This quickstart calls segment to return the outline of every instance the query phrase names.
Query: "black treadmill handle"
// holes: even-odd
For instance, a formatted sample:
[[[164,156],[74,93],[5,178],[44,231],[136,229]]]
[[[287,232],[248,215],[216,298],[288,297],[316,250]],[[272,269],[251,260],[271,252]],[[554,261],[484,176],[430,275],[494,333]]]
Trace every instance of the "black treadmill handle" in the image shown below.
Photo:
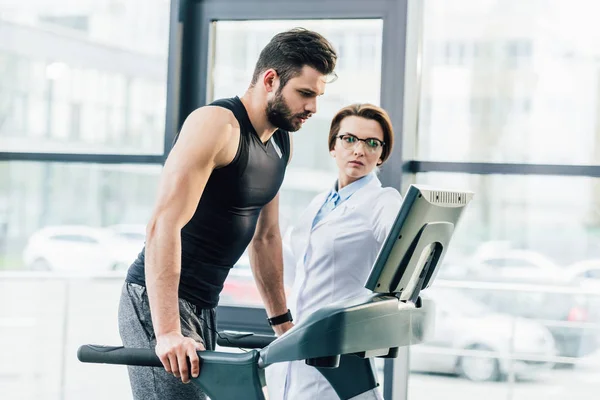
[[[223,347],[235,347],[251,349],[261,349],[272,343],[277,337],[273,335],[263,335],[250,332],[226,331],[222,331],[218,333],[217,344]]]
[[[255,350],[241,353],[230,353],[210,351],[197,351],[201,363],[200,376],[191,379],[196,384],[212,399],[218,400],[225,399],[235,399],[242,398],[250,400],[264,400],[262,376],[259,372],[259,363],[260,353]],[[151,367],[162,367],[162,364],[152,349],[115,347],[96,345],[83,345],[78,350],[78,359],[82,362]]]
[[[126,365],[136,366],[163,367],[162,363],[156,354],[153,349],[131,348],[97,345],[83,345],[78,349],[77,356],[81,362]]]

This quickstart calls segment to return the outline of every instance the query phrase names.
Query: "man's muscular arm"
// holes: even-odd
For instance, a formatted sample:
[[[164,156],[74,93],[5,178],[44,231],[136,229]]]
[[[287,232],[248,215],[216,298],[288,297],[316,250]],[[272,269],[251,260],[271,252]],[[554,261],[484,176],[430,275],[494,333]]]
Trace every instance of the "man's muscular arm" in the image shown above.
[[[167,371],[181,378],[184,383],[189,381],[186,355],[191,359],[192,375],[197,376],[199,372],[199,361],[195,350],[204,349],[202,345],[189,338],[182,337],[181,330],[178,297],[178,290],[181,268],[181,230],[193,215],[213,168],[228,164],[233,159],[237,146],[233,147],[236,130],[235,120],[229,110],[215,107],[204,107],[195,111],[186,119],[178,139],[165,164],[161,177],[156,205],[147,227],[146,238],[146,281],[153,325],[157,340],[156,352]]]
[[[280,233],[278,211],[279,213],[279,194],[263,208],[259,217],[257,228],[249,249],[250,259],[254,277],[269,318],[287,313],[286,299],[283,280],[282,238]],[[272,327],[278,335],[283,334],[293,326],[289,321]]]

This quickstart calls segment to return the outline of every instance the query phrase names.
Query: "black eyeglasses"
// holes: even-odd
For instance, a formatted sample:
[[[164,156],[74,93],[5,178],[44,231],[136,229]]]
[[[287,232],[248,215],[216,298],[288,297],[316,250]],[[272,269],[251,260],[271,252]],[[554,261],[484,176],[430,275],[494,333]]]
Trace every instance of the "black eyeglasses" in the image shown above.
[[[342,144],[345,149],[352,149],[361,141],[365,143],[368,150],[372,152],[376,152],[380,148],[382,148],[386,143],[378,139],[374,138],[361,139],[351,134],[341,134],[336,137],[341,140]]]

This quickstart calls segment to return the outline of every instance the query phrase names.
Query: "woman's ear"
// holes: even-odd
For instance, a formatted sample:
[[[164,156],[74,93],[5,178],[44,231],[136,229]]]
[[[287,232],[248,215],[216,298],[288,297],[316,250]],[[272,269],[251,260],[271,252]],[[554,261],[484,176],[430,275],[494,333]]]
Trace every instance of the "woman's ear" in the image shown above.
[[[335,150],[330,150],[330,154],[334,159],[335,157]]]
[[[380,158],[377,163],[376,165],[379,166],[383,164],[383,160]]]

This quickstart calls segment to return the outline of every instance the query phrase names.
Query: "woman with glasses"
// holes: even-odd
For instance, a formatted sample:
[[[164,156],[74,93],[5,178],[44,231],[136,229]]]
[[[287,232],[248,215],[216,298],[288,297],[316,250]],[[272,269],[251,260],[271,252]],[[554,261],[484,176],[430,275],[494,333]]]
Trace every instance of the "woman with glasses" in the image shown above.
[[[401,197],[398,191],[392,188],[383,188],[376,174],[377,167],[383,164],[390,155],[394,137],[392,125],[385,110],[370,104],[354,104],[340,110],[332,120],[329,136],[329,150],[338,167],[338,179],[330,190],[315,197],[300,217],[298,224],[289,231],[284,242],[284,254],[286,275],[294,275],[294,280],[288,304],[296,323],[303,320],[314,311],[334,302],[369,293],[364,287],[368,274],[400,208]],[[306,365],[303,360],[289,363],[275,364],[267,369],[267,384],[270,400],[339,399],[334,390],[316,368]],[[360,399],[381,399],[380,393],[376,390],[360,396]]]

